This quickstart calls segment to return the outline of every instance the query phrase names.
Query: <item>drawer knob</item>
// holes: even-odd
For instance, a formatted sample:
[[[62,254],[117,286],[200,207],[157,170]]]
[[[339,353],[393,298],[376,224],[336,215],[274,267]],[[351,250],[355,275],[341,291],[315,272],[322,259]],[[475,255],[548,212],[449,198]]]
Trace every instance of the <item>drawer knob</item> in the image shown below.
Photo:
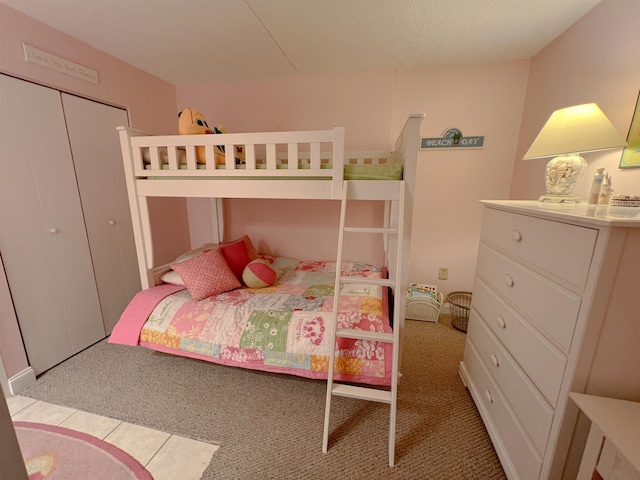
[[[514,229],[511,233],[511,239],[515,242],[520,242],[522,239],[522,235],[520,231],[516,229]]]
[[[508,274],[507,273],[504,277],[504,281],[505,285],[509,287],[513,287],[514,283],[514,281],[512,277]]]
[[[496,355],[495,354],[491,354],[490,356],[491,360],[495,367],[499,367],[499,361]]]
[[[51,227],[50,229],[49,227],[49,233],[52,234],[57,234],[59,231],[59,229],[55,227]]]
[[[115,226],[116,222],[115,220],[110,220],[109,219],[108,224],[113,226],[114,224]]]
[[[485,391],[485,396],[487,400],[489,403],[493,403],[493,399],[490,391],[488,390]]]
[[[498,325],[501,329],[505,329],[506,327],[506,323],[503,316],[502,315],[498,315],[497,319],[497,323]]]

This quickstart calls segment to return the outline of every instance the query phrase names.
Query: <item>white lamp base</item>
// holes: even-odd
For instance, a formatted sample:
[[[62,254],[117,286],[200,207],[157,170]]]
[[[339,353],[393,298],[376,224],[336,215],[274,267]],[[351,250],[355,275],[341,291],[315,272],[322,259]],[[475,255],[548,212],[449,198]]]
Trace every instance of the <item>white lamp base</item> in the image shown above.
[[[587,161],[578,154],[565,154],[556,157],[549,161],[547,165],[545,174],[546,194],[539,198],[539,202],[564,203],[579,203],[581,199],[573,194],[576,186],[585,175],[587,168]]]
[[[559,203],[580,203],[580,197],[573,195],[556,195],[548,194],[540,197],[538,201],[540,202]]]

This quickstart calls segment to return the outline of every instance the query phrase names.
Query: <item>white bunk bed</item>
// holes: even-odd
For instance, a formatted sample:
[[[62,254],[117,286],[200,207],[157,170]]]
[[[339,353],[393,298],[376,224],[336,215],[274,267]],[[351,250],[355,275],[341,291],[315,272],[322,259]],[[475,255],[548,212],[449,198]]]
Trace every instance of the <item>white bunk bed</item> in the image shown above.
[[[155,266],[147,198],[154,197],[320,199],[342,201],[337,258],[333,270],[329,298],[334,308],[328,314],[324,344],[327,367],[323,373],[297,373],[281,367],[282,353],[267,367],[253,363],[241,366],[317,378],[326,378],[328,382],[323,451],[327,452],[331,398],[336,395],[353,397],[390,404],[389,466],[394,464],[396,398],[408,276],[408,268],[420,125],[425,114],[414,114],[409,117],[391,152],[363,152],[349,153],[344,151],[344,128],[318,131],[196,135],[150,136],[130,128],[118,127],[120,137],[143,291],[139,296],[165,286],[160,277],[171,268],[166,265]],[[344,355],[339,342],[354,342],[385,345],[380,351],[388,360],[382,374],[352,376],[336,367]],[[348,294],[364,286],[369,291],[377,291],[382,311],[393,319],[393,325],[379,326],[374,322],[346,326],[341,323],[344,311],[341,302],[351,303]],[[385,264],[380,267],[347,262],[341,258],[345,233],[381,235],[385,251]],[[378,200],[386,202],[384,224],[379,228],[353,228],[345,225],[346,204],[353,200]],[[181,352],[167,344],[154,346],[139,340],[147,318],[140,318],[135,328],[119,323],[110,337],[111,343],[139,344],[162,351],[209,360],[191,344]],[[190,300],[185,291],[170,285],[158,298],[182,294],[182,302]],[[370,173],[369,168],[383,170],[383,178],[389,178],[386,170],[401,171],[397,179],[375,179],[378,172]],[[225,154],[225,165],[216,165],[216,152],[223,145]],[[387,389],[354,386],[351,382],[388,385]],[[388,289],[393,293],[393,311],[385,312]],[[230,356],[218,355],[210,361],[230,365]],[[243,148],[244,161],[240,164],[235,157],[236,147]],[[311,266],[298,263],[297,271],[317,268],[317,263]],[[326,273],[330,266],[322,263],[320,269]],[[147,336],[160,335],[156,330]]]

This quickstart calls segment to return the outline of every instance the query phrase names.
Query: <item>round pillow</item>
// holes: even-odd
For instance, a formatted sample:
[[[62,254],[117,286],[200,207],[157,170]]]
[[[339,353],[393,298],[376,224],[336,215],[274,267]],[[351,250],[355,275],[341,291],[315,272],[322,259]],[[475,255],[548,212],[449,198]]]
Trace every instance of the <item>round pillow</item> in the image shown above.
[[[263,288],[272,285],[277,279],[278,274],[269,261],[262,259],[257,259],[252,261],[245,267],[242,277],[243,282],[250,288]]]

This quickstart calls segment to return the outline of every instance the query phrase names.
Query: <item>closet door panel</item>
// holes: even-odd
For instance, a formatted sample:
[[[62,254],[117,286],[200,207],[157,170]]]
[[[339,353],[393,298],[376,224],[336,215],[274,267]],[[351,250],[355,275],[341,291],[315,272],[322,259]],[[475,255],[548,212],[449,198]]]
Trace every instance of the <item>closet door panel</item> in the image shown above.
[[[2,108],[3,124],[13,122],[20,125],[22,131],[10,136],[3,130],[3,149],[9,147],[13,158],[3,160],[3,183],[10,184],[3,194],[3,208],[14,205],[14,215],[3,218],[2,228],[12,240],[3,241],[2,248],[12,293],[30,362],[37,374],[105,337],[104,330],[78,193],[59,92],[27,82],[9,78],[13,91],[13,110]],[[5,165],[17,176],[5,175]],[[7,78],[3,76],[3,88]]]
[[[0,245],[6,274],[9,281],[15,310],[20,322],[21,332],[31,365],[36,371],[40,372],[66,358],[72,350],[71,340],[65,326],[64,311],[56,286],[56,275],[49,248],[49,239],[38,197],[38,191],[31,171],[28,148],[23,130],[19,106],[14,81],[11,77],[0,75],[0,128],[2,143],[0,150]],[[41,131],[44,136],[50,126],[42,125]],[[47,326],[42,325],[39,320],[46,320]]]
[[[26,141],[29,147],[31,164],[49,237],[49,244],[56,274],[57,285],[65,313],[66,322],[74,354],[105,337],[104,331],[82,211],[59,92],[26,82],[16,81]],[[45,137],[41,132],[43,123],[52,126]],[[46,98],[48,103],[43,103],[39,96]]]
[[[62,98],[66,121],[85,220],[104,324],[106,332],[110,333],[129,301],[141,288],[132,226],[119,140],[116,127],[129,124],[125,110],[62,93]]]

